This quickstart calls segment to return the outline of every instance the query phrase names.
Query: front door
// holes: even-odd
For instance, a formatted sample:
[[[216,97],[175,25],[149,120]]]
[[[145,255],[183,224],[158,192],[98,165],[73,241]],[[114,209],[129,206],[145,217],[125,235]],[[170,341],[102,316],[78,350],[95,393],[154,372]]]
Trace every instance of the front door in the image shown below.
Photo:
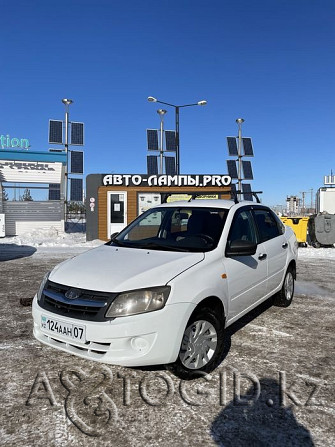
[[[108,202],[107,211],[107,232],[108,232],[107,236],[109,239],[112,233],[119,232],[127,225],[127,192],[108,192],[107,198]]]
[[[266,295],[267,291],[267,272],[268,266],[263,244],[258,244],[257,249],[255,254],[251,256],[237,256],[224,259],[226,269],[229,293],[231,299],[228,314],[228,320],[237,319],[239,315],[252,306]],[[228,238],[228,242],[235,240],[243,240],[255,243],[257,242],[256,229],[251,211],[247,208],[236,211]]]

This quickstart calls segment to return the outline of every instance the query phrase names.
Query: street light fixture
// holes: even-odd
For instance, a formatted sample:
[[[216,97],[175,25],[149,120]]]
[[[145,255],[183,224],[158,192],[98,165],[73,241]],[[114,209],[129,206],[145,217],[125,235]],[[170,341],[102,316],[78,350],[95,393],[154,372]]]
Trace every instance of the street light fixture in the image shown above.
[[[68,106],[72,104],[73,102],[73,100],[69,99],[65,99],[67,98],[63,99],[62,100],[62,101],[64,105],[68,105]]]
[[[162,104],[170,106],[175,108],[175,116],[176,138],[176,174],[179,175],[180,173],[180,151],[179,130],[179,109],[184,107],[199,106],[203,106],[207,104],[207,100],[201,100],[196,103],[180,105],[177,105],[161,101],[156,98],[152,96],[150,96],[146,99],[150,102],[153,102]]]

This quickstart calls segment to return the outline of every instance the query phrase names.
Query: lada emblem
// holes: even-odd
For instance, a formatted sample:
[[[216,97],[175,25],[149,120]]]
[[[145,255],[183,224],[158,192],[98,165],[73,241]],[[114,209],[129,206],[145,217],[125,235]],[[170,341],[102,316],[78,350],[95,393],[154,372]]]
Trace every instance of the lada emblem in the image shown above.
[[[80,290],[71,288],[65,293],[65,297],[69,299],[70,300],[74,300],[80,297],[81,295],[81,294]]]

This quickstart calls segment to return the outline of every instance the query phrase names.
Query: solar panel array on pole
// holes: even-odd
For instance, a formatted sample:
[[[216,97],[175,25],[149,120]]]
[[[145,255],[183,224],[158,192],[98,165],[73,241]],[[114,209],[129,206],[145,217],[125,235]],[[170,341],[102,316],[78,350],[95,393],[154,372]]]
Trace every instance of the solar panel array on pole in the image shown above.
[[[244,156],[252,157],[254,156],[252,143],[251,138],[243,137],[242,139],[244,152]]]
[[[63,121],[59,120],[49,120],[49,143],[52,144],[63,144]]]
[[[233,183],[231,185],[231,198],[234,199],[235,199],[236,195],[236,185],[237,184]]]
[[[71,125],[71,145],[84,145],[84,123],[78,122],[72,122]]]
[[[82,202],[83,198],[83,180],[81,179],[77,179],[71,178],[70,181],[71,188],[70,195],[70,200],[73,201]]]
[[[227,137],[228,150],[229,156],[238,156],[238,150],[236,137]]]
[[[74,174],[83,174],[83,152],[81,151],[71,151],[71,173]]]
[[[147,146],[148,150],[158,150],[158,130],[156,129],[147,129]]]
[[[167,175],[176,175],[176,161],[175,157],[167,157],[166,155],[165,160],[165,170]]]
[[[251,162],[249,161],[242,160],[242,166],[244,175],[244,179],[249,180],[253,180],[253,174],[251,164]]]
[[[176,132],[174,131],[166,130],[165,132],[166,150],[167,151],[176,151]]]
[[[49,184],[49,200],[60,200],[60,184]]]
[[[252,201],[253,199],[253,197],[251,191],[251,185],[249,184],[242,184],[242,188],[244,199],[245,200]]]
[[[157,175],[158,173],[158,167],[157,156],[147,156],[147,171],[148,175]]]
[[[233,179],[238,179],[238,174],[236,165],[236,161],[234,160],[227,160],[227,164],[228,172],[229,176]]]

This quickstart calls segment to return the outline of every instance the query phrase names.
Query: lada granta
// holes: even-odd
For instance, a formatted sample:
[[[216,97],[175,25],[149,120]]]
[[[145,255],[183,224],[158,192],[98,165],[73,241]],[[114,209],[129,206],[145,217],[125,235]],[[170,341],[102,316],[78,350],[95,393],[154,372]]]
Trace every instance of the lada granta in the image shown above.
[[[188,202],[174,202],[160,205],[145,212],[118,234],[113,235],[108,243],[61,263],[45,276],[33,301],[34,335],[40,342],[80,357],[105,363],[132,367],[150,365],[165,364],[180,377],[187,378],[211,371],[221,362],[226,328],[262,302],[273,296],[276,305],[288,307],[293,299],[297,256],[297,241],[292,229],[284,226],[271,209],[258,203],[223,200],[193,200]]]

